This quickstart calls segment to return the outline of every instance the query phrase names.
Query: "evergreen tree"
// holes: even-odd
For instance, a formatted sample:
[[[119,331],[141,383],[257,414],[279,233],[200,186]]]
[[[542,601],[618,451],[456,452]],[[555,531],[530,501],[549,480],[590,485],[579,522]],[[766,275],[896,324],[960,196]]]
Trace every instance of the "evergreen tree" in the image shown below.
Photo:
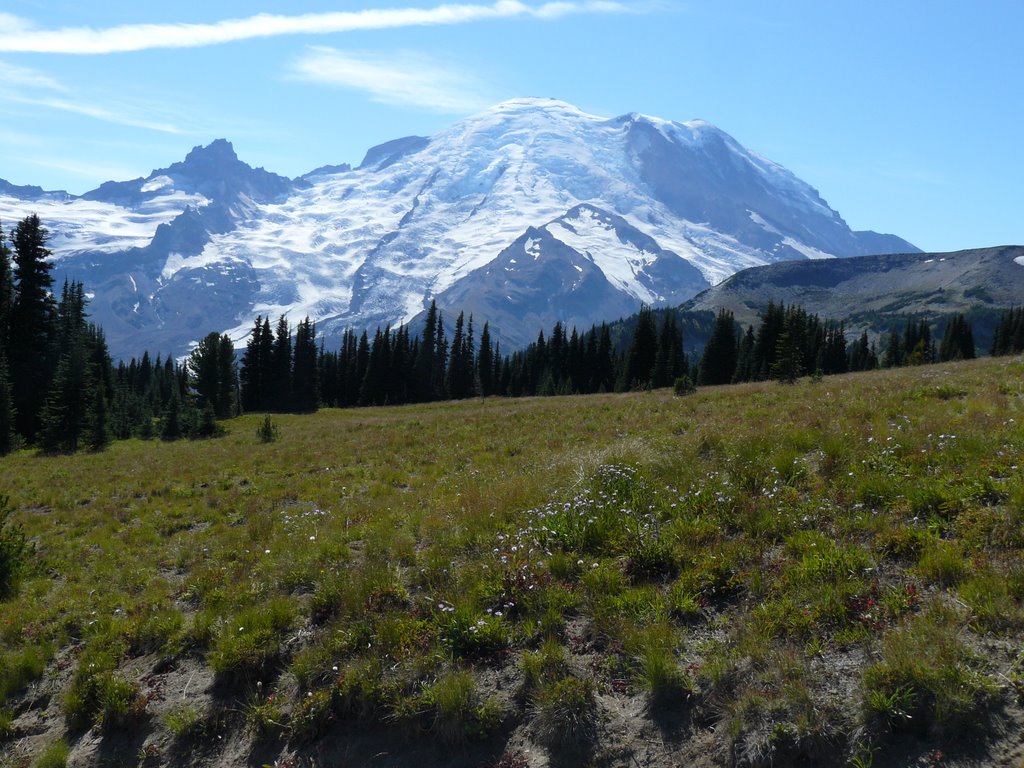
[[[898,332],[894,329],[889,335],[887,344],[882,359],[882,365],[887,368],[894,367],[898,367],[904,365],[904,357],[903,346]]]
[[[270,387],[272,382],[271,367],[273,344],[273,337],[268,316],[265,321],[261,316],[257,316],[254,326],[246,345],[246,350],[242,358],[242,367],[240,371],[241,397],[242,410],[249,412],[267,410],[270,396]]]
[[[990,352],[994,356],[1024,353],[1024,307],[1012,308],[1002,313],[996,326]]]
[[[436,379],[434,372],[436,357],[438,314],[436,304],[433,300],[428,310],[420,340],[416,358],[413,365],[415,380],[417,385],[416,400],[423,402],[433,400],[437,397],[433,385]]]
[[[78,448],[89,405],[88,396],[92,394],[95,383],[88,377],[83,346],[75,345],[60,359],[40,416],[38,437],[40,448],[46,453],[75,452]]]
[[[786,312],[784,304],[769,302],[756,335],[751,379],[757,380],[769,377],[778,347],[778,340],[783,330],[786,319]]]
[[[181,403],[176,389],[172,394],[164,413],[161,425],[161,439],[169,441],[179,439],[183,434],[181,419]]]
[[[652,386],[652,379],[655,374],[655,364],[659,349],[656,325],[651,308],[645,305],[641,307],[626,358],[626,364],[620,389],[640,389]],[[663,369],[662,378],[666,375]],[[663,366],[668,363],[665,359]]]
[[[203,411],[208,404],[217,418],[228,418],[233,415],[234,410],[237,374],[233,346],[228,336],[210,332],[189,355],[188,362],[189,385],[196,394],[198,407]]]
[[[7,245],[6,236],[0,224],[0,353],[9,348],[9,329],[12,311],[15,298],[14,279],[10,257],[10,251]]]
[[[734,314],[730,311],[722,309],[718,314],[710,337],[701,360],[699,372],[699,383],[703,385],[714,385],[730,383],[736,370],[737,354],[737,345]]]
[[[52,254],[46,247],[48,233],[36,215],[30,215],[17,224],[11,239],[14,250],[16,293],[10,316],[8,365],[10,366],[15,402],[17,431],[31,441],[39,428],[39,417],[54,371],[51,343],[55,333],[55,305],[50,289],[53,283],[48,257]]]
[[[270,375],[270,393],[268,399],[268,409],[276,411],[287,411],[291,409],[292,397],[292,353],[290,327],[286,318],[283,314],[279,319],[271,350]]]
[[[297,326],[293,358],[293,408],[299,412],[310,413],[316,411],[319,405],[319,395],[320,389],[315,326],[308,316]]]
[[[494,394],[494,363],[495,357],[492,348],[488,322],[485,322],[481,335],[479,353],[477,359],[477,379],[479,392],[482,398]]]
[[[771,370],[772,378],[785,383],[794,384],[804,371],[803,362],[803,354],[799,344],[798,318],[794,317],[791,324],[787,322],[777,341],[777,348]]]
[[[87,419],[85,435],[86,444],[91,450],[99,451],[106,447],[110,441],[110,435],[108,427],[108,417],[106,392],[102,383],[98,381],[93,391]]]
[[[15,416],[12,391],[6,358],[2,349],[0,349],[0,456],[10,453],[15,444]]]
[[[757,376],[757,368],[755,356],[756,339],[753,326],[750,325],[740,342],[737,353],[737,364],[734,378],[734,382],[745,382],[754,380]]]
[[[464,314],[460,312],[456,321],[446,379],[446,391],[449,398],[454,399],[464,399],[473,395],[473,352],[470,334],[465,332]]]
[[[940,361],[975,359],[976,353],[972,328],[962,313],[955,313],[946,327],[939,350],[938,357]]]

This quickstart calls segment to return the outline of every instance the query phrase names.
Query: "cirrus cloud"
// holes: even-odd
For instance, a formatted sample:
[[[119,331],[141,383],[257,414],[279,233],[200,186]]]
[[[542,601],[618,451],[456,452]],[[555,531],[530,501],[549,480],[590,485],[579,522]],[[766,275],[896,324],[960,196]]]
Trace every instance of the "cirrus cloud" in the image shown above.
[[[372,99],[380,103],[424,107],[435,111],[456,113],[484,108],[493,101],[480,81],[462,71],[447,67],[419,54],[404,52],[386,55],[378,54],[364,54],[356,55],[325,47],[314,47],[292,65],[293,78],[325,85],[354,89],[369,93]]]
[[[311,35],[418,26],[450,25],[497,19],[525,18],[552,19],[574,14],[621,13],[635,10],[628,5],[612,0],[557,1],[534,6],[515,0],[499,0],[492,4],[447,4],[429,8],[376,9],[292,15],[260,14],[246,18],[207,23],[137,24],[98,29],[79,27],[48,30],[34,28],[30,23],[9,14],[0,14],[0,52],[17,52],[63,54],[111,54],[156,49],[201,47],[252,39],[291,35]]]

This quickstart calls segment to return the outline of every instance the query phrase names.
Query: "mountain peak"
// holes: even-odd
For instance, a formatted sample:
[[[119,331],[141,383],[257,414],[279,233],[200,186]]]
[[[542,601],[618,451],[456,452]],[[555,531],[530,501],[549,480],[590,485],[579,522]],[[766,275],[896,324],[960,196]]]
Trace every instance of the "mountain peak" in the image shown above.
[[[222,137],[213,141],[205,147],[200,145],[195,147],[189,152],[184,161],[185,165],[197,164],[233,162],[238,162],[238,158],[231,142]]]

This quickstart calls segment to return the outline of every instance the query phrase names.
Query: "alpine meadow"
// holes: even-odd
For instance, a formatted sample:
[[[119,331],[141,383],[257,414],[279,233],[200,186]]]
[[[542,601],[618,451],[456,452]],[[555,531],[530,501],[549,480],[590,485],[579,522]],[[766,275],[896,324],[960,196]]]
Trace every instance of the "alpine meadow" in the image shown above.
[[[1024,233],[1021,229],[1022,4],[783,3],[634,0],[181,1],[169,4],[11,0],[0,11],[0,768],[1024,768]]]

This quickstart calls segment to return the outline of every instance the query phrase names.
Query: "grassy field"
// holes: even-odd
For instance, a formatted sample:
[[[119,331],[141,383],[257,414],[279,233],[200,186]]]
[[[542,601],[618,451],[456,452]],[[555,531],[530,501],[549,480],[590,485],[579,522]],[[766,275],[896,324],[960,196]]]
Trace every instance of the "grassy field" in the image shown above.
[[[227,436],[201,442],[122,442],[102,453],[50,458],[23,452],[0,460],[0,492],[9,496],[8,541],[18,524],[33,545],[15,594],[0,604],[0,766],[43,765],[460,765],[510,768],[545,765],[1020,765],[1024,752],[1020,698],[1024,691],[1024,468],[1024,361],[1006,358],[777,384],[709,388],[679,399],[666,392],[467,402],[273,417],[278,439],[261,442],[255,414],[226,422]]]

